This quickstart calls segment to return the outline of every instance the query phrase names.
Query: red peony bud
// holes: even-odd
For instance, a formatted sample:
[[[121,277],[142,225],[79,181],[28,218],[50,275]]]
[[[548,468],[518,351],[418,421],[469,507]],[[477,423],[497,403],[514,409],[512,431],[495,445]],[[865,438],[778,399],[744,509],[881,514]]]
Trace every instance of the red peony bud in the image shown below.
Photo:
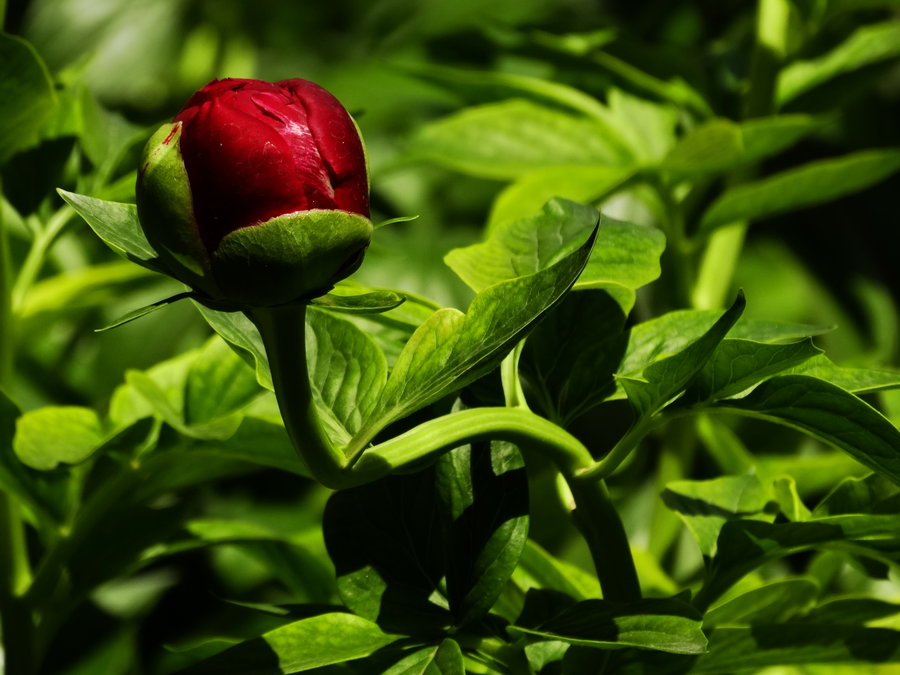
[[[173,275],[213,297],[256,305],[272,305],[304,299],[325,291],[357,267],[370,238],[366,157],[358,129],[349,114],[331,94],[314,83],[298,79],[270,83],[240,78],[214,81],[193,95],[169,127],[163,127],[149,142],[138,180],[138,211],[149,241],[172,268]]]

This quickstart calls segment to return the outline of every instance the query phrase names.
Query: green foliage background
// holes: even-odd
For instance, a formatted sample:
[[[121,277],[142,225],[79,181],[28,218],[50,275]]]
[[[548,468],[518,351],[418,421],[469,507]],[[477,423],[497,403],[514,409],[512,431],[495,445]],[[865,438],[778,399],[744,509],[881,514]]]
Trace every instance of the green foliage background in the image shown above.
[[[355,281],[430,298],[407,306],[413,326],[436,305],[464,309],[482,287],[505,222],[532,213],[555,194],[596,205],[612,219],[648,227],[627,263],[637,276],[593,279],[611,294],[636,325],[680,309],[725,309],[740,287],[748,300],[744,319],[802,324],[835,364],[859,394],[900,424],[896,369],[900,364],[900,280],[896,260],[900,245],[900,3],[889,0],[793,0],[771,54],[757,48],[756,6],[745,2],[591,2],[587,0],[402,0],[307,2],[215,0],[7,0],[4,28],[11,37],[0,67],[0,113],[8,121],[0,140],[7,249],[2,271],[18,274],[11,296],[16,322],[13,376],[6,389],[38,430],[53,426],[69,443],[66,456],[42,446],[16,450],[52,478],[57,462],[76,465],[101,447],[111,454],[180,436],[197,452],[196,476],[166,474],[165,455],[152,468],[186,496],[102,526],[107,545],[72,563],[73,587],[91,598],[69,620],[45,672],[141,672],[174,672],[182,662],[177,651],[160,656],[160,643],[187,649],[209,637],[249,638],[277,626],[276,612],[249,614],[238,603],[336,603],[338,594],[320,526],[327,493],[303,478],[286,446],[271,400],[258,398],[254,373],[219,342],[208,342],[209,326],[189,303],[179,303],[112,331],[93,333],[133,309],[181,291],[179,285],[115,257],[56,194],[55,187],[116,201],[132,202],[137,152],[156,126],[170,118],[193,91],[216,76],[312,79],[334,92],[359,121],[370,155],[373,221],[419,215],[379,230]],[[864,511],[841,491],[822,501],[840,481],[870,473],[853,458],[797,431],[752,420],[723,424],[706,420],[694,430],[676,419],[650,438],[611,481],[643,578],[655,596],[671,595],[698,580],[698,569],[730,540],[737,561],[772,499],[798,523],[776,523],[766,536],[811,552],[760,567],[738,589],[790,597],[795,607],[814,608],[815,582],[831,593],[897,601],[896,551],[885,551],[882,562],[827,548],[828,538],[796,527],[813,506],[822,518]],[[530,538],[517,575],[539,577],[546,548],[582,598],[596,597],[587,548],[563,522],[553,485],[538,483],[532,485]],[[696,672],[725,672],[771,665],[743,659],[760,645],[731,624],[754,611],[777,613],[774,600],[742,597],[747,606],[716,606],[707,621],[723,644]],[[623,391],[617,407],[586,412],[570,400],[535,405],[601,453],[627,429]],[[54,488],[52,480],[22,497],[36,515],[65,529],[82,496]],[[136,522],[182,553],[162,564],[132,535]],[[746,520],[700,517],[690,508],[700,497],[726,512],[755,514]],[[649,272],[660,230],[669,238],[659,281]],[[889,508],[890,489],[866,483],[869,509]],[[456,643],[448,640],[418,659],[454,662]],[[386,329],[376,337],[391,365],[399,350],[397,335]],[[20,81],[36,87],[24,109],[4,83]],[[704,371],[700,398],[722,386],[719,374]],[[862,538],[851,519],[840,522],[849,550]],[[538,354],[524,352],[523,374],[544,372]],[[814,655],[797,652],[779,662],[801,670]],[[794,630],[814,635],[821,604]],[[369,624],[340,626],[371,646]],[[821,359],[795,377],[837,372]],[[102,487],[107,467],[100,462],[84,490]],[[263,470],[246,473],[247,438]],[[710,584],[729,585],[726,554]],[[212,403],[202,393],[236,381],[231,390]],[[533,340],[550,350],[559,336],[537,332]],[[708,235],[725,243],[704,262]],[[615,308],[589,306],[584,312],[613,317]],[[883,627],[896,627],[896,613],[883,609]],[[766,411],[765,390],[746,406]],[[601,395],[586,383],[579,402]],[[836,647],[825,660],[852,661]],[[486,249],[462,249],[492,234]],[[671,330],[703,333],[673,319]],[[311,328],[327,335],[325,313]],[[770,127],[748,121],[779,115]]]

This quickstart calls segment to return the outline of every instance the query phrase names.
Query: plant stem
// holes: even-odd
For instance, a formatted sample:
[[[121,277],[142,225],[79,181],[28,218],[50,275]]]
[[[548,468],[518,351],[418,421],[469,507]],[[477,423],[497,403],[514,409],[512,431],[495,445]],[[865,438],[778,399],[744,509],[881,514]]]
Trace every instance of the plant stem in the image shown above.
[[[19,311],[24,303],[25,297],[38,275],[45,261],[47,253],[75,214],[74,210],[67,204],[54,213],[43,228],[39,230],[34,239],[17,277],[16,282],[12,290],[11,300],[13,309]]]
[[[5,663],[5,673],[26,675],[33,671],[32,619],[22,600],[21,594],[30,581],[30,569],[27,554],[24,528],[19,507],[11,495],[0,491],[0,625]],[[0,211],[0,387],[6,388],[11,383],[13,372],[14,340],[14,317],[12,311],[8,253],[5,224]],[[0,198],[2,198],[2,186],[0,186]]]
[[[505,399],[505,405],[509,407],[517,407],[529,409],[519,376],[519,362],[525,343],[523,339],[516,346],[503,360],[500,371]]]
[[[756,21],[756,42],[750,68],[750,83],[744,101],[744,118],[752,118],[771,114],[777,109],[775,97],[779,70],[787,52],[790,5],[789,0],[759,0]],[[744,220],[716,230],[710,237],[703,255],[697,282],[692,293],[692,305],[699,309],[717,309],[723,306],[741,253],[748,225]],[[745,170],[732,178],[731,185],[736,185],[746,181],[753,175]]]
[[[600,480],[605,479],[612,475],[615,471],[653,427],[661,421],[658,417],[651,415],[645,415],[640,418],[616,444],[610,452],[602,459],[582,469],[578,473],[579,478],[587,480]]]
[[[305,344],[305,305],[287,307],[255,309],[246,313],[249,319],[255,324],[262,338],[269,363],[274,389],[284,423],[293,445],[301,459],[306,463],[315,479],[326,487],[337,488],[343,487],[346,479],[344,467],[345,457],[338,448],[333,447],[321,424],[312,394],[307,366]]]

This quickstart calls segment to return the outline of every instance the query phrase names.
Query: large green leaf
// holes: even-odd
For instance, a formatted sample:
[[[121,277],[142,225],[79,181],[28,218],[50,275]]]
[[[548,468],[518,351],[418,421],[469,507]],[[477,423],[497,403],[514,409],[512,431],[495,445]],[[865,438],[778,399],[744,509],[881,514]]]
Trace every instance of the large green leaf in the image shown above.
[[[900,483],[900,431],[877,411],[857,397],[835,385],[805,375],[783,375],[767,380],[745,398],[720,402],[719,407],[797,428],[845,451],[858,461],[896,482]]]
[[[338,584],[344,601],[359,614],[376,621],[387,630],[399,630],[416,634],[454,626],[465,626],[482,618],[496,601],[517,564],[527,538],[528,522],[527,480],[519,452],[506,443],[485,443],[456,449],[440,457],[435,467],[410,476],[392,477],[333,495],[325,512],[324,529],[327,546],[338,573]]]
[[[740,293],[730,308],[700,337],[673,355],[654,362],[642,370],[640,379],[621,376],[619,380],[623,387],[630,402],[641,415],[652,414],[680,392],[692,381],[711,357],[721,342],[740,316],[745,306],[744,295]]]
[[[785,621],[806,612],[815,602],[821,591],[820,585],[810,578],[801,577],[777,580],[737,596],[710,610],[704,617],[703,626],[707,628],[723,626],[764,625]]]
[[[222,675],[270,674],[274,675],[296,673],[363,658],[394,642],[400,636],[385,634],[376,624],[353,614],[334,612],[301,619],[229,648],[180,672],[189,675],[211,674]]]
[[[581,203],[594,203],[619,188],[634,175],[635,169],[630,167],[596,166],[581,166],[575,165],[540,169],[523,175],[504,189],[494,201],[488,220],[488,232],[505,223],[525,218],[539,211],[548,200],[558,197]]]
[[[323,311],[307,311],[306,348],[311,380],[318,403],[334,417],[343,430],[345,444],[359,429],[363,421],[373,409],[387,378],[387,365],[383,354],[367,334],[351,323]]]
[[[339,445],[345,445],[360,427],[362,421],[373,408],[386,380],[387,367],[383,353],[367,334],[351,322],[315,308],[307,308],[306,351],[311,383],[317,407],[332,440]],[[264,347],[255,326],[241,313],[217,311],[198,305],[203,316],[222,337],[255,365],[257,379],[263,386],[271,388],[271,376]]]
[[[184,399],[184,420],[189,425],[197,425],[211,422],[241,410],[263,391],[256,381],[253,370],[222,340],[213,336],[204,346],[192,361],[186,377]]]
[[[77,464],[88,458],[102,445],[104,436],[98,416],[92,409],[74,406],[48,406],[24,413],[17,421],[13,447],[16,454],[23,463],[35,469],[48,470],[55,468],[59,463]]]
[[[493,284],[536,272],[568,254],[586,230],[596,222],[596,211],[589,207],[563,200],[551,200],[538,214],[493,227],[487,241],[449,252],[444,260],[473,290],[480,291]],[[665,246],[665,238],[659,230],[602,217],[596,244],[588,263],[575,285],[575,289],[602,288],[610,291],[621,303],[626,313],[634,303],[634,290],[655,280],[660,274],[659,259]]]
[[[29,147],[37,142],[43,126],[50,116],[57,103],[49,73],[38,54],[30,44],[21,38],[0,33],[0,165],[18,151]]]
[[[900,371],[887,369],[842,367],[836,365],[824,355],[818,355],[790,369],[788,374],[805,375],[827,381],[857,395],[900,387]]]
[[[679,515],[695,537],[704,556],[713,556],[716,551],[716,540],[724,523],[733,519],[750,518],[772,521],[773,515],[762,513],[771,496],[754,475],[728,476],[702,481],[676,481],[668,483],[662,495],[664,503]]]
[[[625,323],[626,318],[620,305],[604,291],[583,291],[567,295],[560,304],[548,313],[547,320],[540,323],[528,337],[520,359],[520,369],[526,383],[530,403],[540,409],[542,414],[564,426],[615,391],[614,374],[622,358],[628,339]]]
[[[661,164],[661,168],[680,174],[688,174],[719,171],[758,161],[785,149],[821,126],[822,121],[807,115],[783,115],[753,119],[739,124],[722,118],[709,121],[688,134],[674,147]]]
[[[574,245],[566,247],[569,254],[553,258],[553,264],[538,272],[498,283],[477,294],[465,315],[454,309],[441,309],[418,328],[399,355],[375,408],[353,441],[356,450],[364,447],[378,431],[387,425],[436,400],[471,383],[497,366],[506,354],[547,310],[556,304],[570,288],[584,268],[594,242],[596,230],[582,230]]]
[[[513,635],[561,641],[571,644],[602,649],[620,648],[629,646],[678,654],[699,654],[705,651],[707,642],[702,630],[700,616],[690,605],[679,600],[640,600],[625,604],[599,600],[584,600],[536,626],[512,626],[507,630]],[[524,614],[528,611],[528,600]]]
[[[820,548],[824,545],[854,542],[858,544],[873,545],[879,541],[894,541],[900,525],[900,514],[883,515],[850,514],[812,519],[804,522],[784,523],[769,523],[756,520],[730,520],[723,525],[717,541],[717,552],[709,568],[703,585],[695,600],[695,605],[705,608],[738,580],[767,561],[810,548]]]
[[[457,642],[449,638],[445,638],[436,646],[426,647],[416,651],[395,664],[383,673],[383,675],[465,675],[465,664],[463,654]]]
[[[696,397],[697,400],[717,400],[737,395],[770,376],[776,375],[821,353],[811,339],[785,344],[772,344],[741,339],[727,338],[720,343],[712,357],[704,366],[693,383],[686,398]]]
[[[841,44],[821,57],[812,60],[795,62],[782,71],[778,80],[776,97],[779,105],[783,105],[803,93],[839,75],[851,72],[864,66],[900,56],[900,25],[895,20],[861,27]]]
[[[691,669],[692,673],[714,673],[757,672],[772,666],[795,666],[812,668],[819,664],[846,664],[853,669],[846,672],[867,672],[866,667],[900,662],[900,632],[886,628],[868,627],[848,621],[825,624],[798,620],[791,622],[746,628],[719,628],[711,636],[708,654],[701,656]]]
[[[736,221],[754,220],[829,201],[864,189],[883,180],[900,169],[900,150],[873,150],[860,152],[834,159],[817,161],[750,183],[731,188],[718,198],[705,212],[700,223],[701,231],[709,231]]]
[[[585,117],[520,99],[472,107],[428,125],[414,138],[410,151],[414,157],[428,159],[462,172],[484,177],[502,179],[515,178],[528,172],[552,166],[577,165],[597,165],[620,166],[628,163],[630,154],[614,129],[595,118]]]
[[[447,590],[456,625],[466,625],[481,619],[493,606],[516,567],[527,540],[528,528],[528,484],[522,459],[516,447],[503,441],[460,448],[444,455],[437,461],[437,489],[450,518],[447,547],[450,563],[447,570]]]

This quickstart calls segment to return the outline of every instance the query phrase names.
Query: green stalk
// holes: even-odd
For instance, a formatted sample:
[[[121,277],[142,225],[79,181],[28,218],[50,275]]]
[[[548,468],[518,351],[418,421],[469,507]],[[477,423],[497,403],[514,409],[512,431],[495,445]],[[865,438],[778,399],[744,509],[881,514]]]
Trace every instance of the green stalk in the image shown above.
[[[26,675],[34,671],[34,661],[31,617],[22,601],[21,594],[30,581],[30,569],[27,557],[24,527],[19,507],[11,495],[0,491],[0,620],[6,672],[11,674]],[[5,388],[11,384],[13,373],[14,341],[14,317],[12,311],[10,280],[10,265],[5,224],[0,211],[0,387]]]
[[[751,118],[772,114],[776,109],[775,94],[779,72],[787,52],[790,5],[789,0],[759,0],[756,25],[756,43],[751,62],[750,83],[744,102],[744,117]],[[698,309],[718,309],[723,306],[741,253],[748,225],[744,220],[716,230],[710,237],[703,256],[697,281],[692,294],[692,305]],[[749,173],[743,172],[730,181],[731,185],[743,183],[751,177]]]
[[[305,305],[287,307],[255,309],[246,313],[249,319],[255,324],[262,338],[269,363],[274,389],[284,423],[293,445],[301,459],[306,463],[315,479],[325,486],[337,489],[345,484],[344,455],[338,448],[333,447],[321,424],[312,394],[307,366],[305,344]]]

